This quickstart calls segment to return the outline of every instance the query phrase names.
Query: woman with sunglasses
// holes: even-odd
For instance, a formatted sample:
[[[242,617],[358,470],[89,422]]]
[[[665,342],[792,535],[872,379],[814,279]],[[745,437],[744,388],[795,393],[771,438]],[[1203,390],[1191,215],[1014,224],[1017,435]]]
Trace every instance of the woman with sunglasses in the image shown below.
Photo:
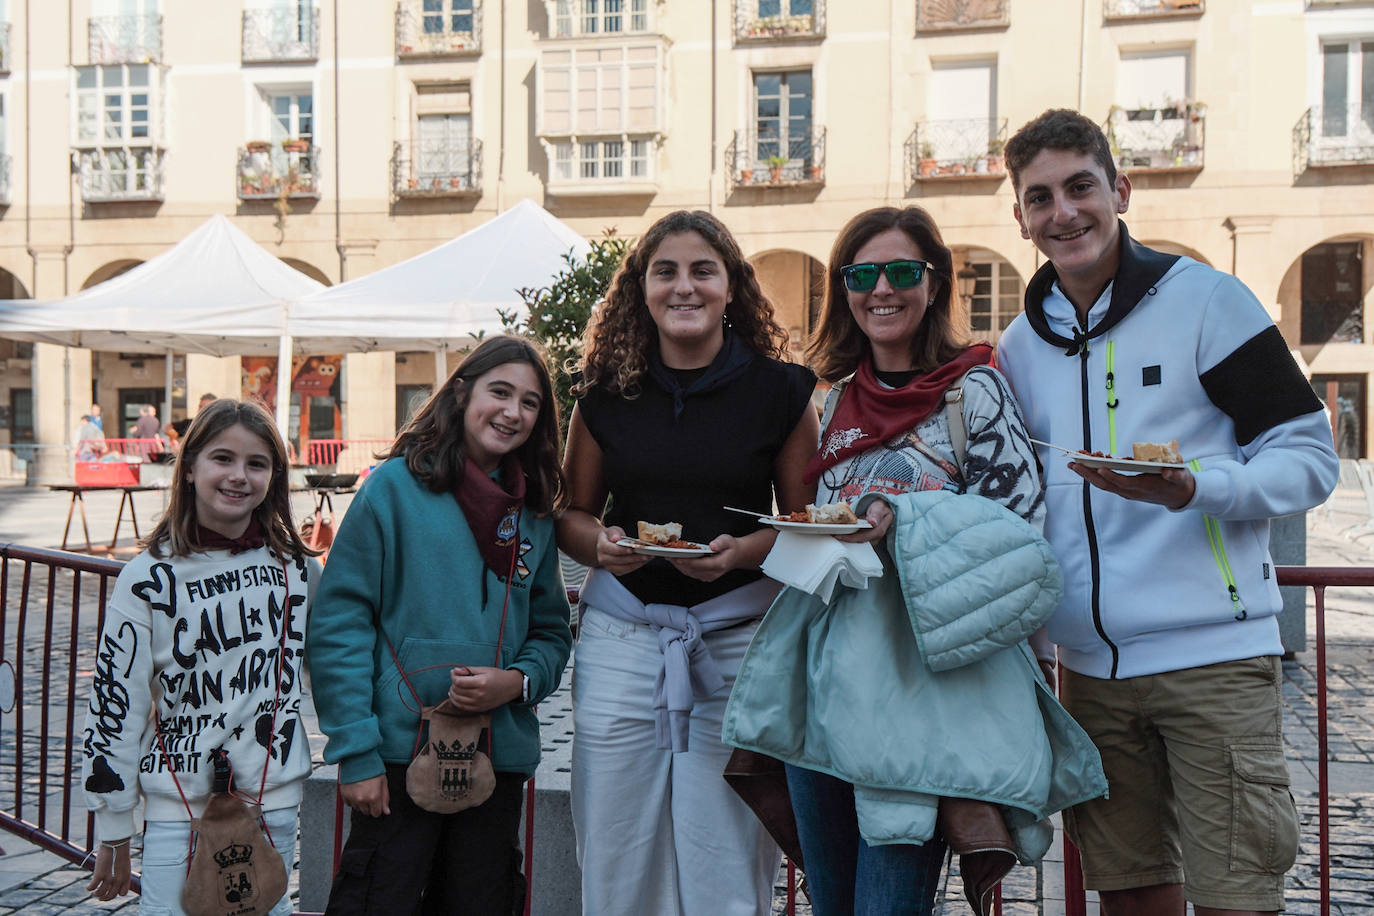
[[[986,344],[965,345],[952,310],[951,255],[930,215],[922,209],[885,207],[858,214],[840,232],[830,258],[826,301],[807,356],[821,378],[834,383],[826,408],[819,450],[808,466],[805,480],[818,482],[817,504],[845,500],[856,506],[867,493],[898,494],[937,489],[978,494],[998,502],[1039,527],[1045,514],[1034,459],[1016,404],[1003,377],[990,364],[994,351]],[[829,773],[788,762],[787,774],[815,915],[929,913],[932,908],[945,845],[937,831],[920,844],[887,837],[869,844],[876,830],[856,814],[854,785]],[[882,545],[895,518],[891,506],[876,498],[862,512],[872,527],[840,539]],[[967,445],[960,463],[943,397],[950,386],[960,386]],[[828,630],[812,627],[812,644],[798,649],[814,659],[849,647],[824,644]],[[929,700],[913,694],[892,696],[892,703],[920,711]],[[894,551],[882,551],[885,581],[895,578]],[[872,615],[878,588],[855,593]],[[946,753],[942,734],[924,737],[937,755]],[[807,715],[807,745],[813,742],[812,728],[825,728],[824,720]],[[875,739],[870,756],[878,758],[895,743]],[[871,668],[872,659],[853,658],[854,675]]]

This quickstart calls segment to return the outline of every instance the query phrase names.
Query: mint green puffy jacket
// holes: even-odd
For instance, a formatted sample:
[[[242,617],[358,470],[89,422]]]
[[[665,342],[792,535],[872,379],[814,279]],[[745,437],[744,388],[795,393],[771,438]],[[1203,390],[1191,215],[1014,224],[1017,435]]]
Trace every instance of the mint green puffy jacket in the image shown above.
[[[885,575],[861,590],[840,586],[828,606],[812,595],[787,587],[777,598],[758,629],[739,671],[724,717],[724,741],[853,783],[860,833],[870,845],[925,842],[933,836],[938,796],[968,797],[1001,805],[1023,863],[1042,858],[1052,837],[1042,820],[1058,810],[1107,793],[1097,748],[1051,694],[1024,639],[1054,611],[1060,592],[1059,573],[1049,546],[1031,525],[996,503],[979,496],[938,491],[885,496],[896,516],[886,539]]]

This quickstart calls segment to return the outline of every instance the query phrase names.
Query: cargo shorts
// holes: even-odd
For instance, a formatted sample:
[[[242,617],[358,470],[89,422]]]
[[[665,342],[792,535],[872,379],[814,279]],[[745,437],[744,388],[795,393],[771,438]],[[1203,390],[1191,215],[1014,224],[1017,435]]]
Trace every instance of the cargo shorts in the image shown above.
[[[1109,786],[1109,796],[1084,803],[1065,812],[1065,829],[1081,853],[1086,887],[1100,891],[1182,883],[1186,898],[1195,905],[1226,909],[1281,910],[1284,876],[1296,858],[1299,828],[1281,737],[1281,664],[1277,656],[1265,656],[1158,674],[1114,680],[1098,679],[1065,670],[1061,702],[1098,745]]]

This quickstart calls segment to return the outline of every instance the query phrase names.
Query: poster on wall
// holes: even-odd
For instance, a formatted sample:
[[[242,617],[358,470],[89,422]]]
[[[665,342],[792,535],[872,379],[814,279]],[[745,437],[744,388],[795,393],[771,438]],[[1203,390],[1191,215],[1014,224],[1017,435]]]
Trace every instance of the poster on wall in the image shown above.
[[[255,400],[262,404],[269,412],[275,412],[276,384],[276,369],[277,359],[273,357],[243,356],[241,360],[241,398],[245,400]]]

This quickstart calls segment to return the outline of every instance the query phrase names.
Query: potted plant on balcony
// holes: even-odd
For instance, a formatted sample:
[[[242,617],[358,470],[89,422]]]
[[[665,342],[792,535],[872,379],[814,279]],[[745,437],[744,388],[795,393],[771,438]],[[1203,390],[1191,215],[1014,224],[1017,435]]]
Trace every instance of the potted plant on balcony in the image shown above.
[[[1003,169],[1003,161],[1002,156],[1004,145],[1004,141],[999,138],[993,138],[989,140],[987,147],[987,172],[992,173],[1000,173]]]
[[[451,190],[460,190],[462,187],[462,180],[461,176],[455,175],[450,177],[449,181]]]
[[[309,151],[309,141],[298,138],[292,138],[287,140],[282,140],[281,147],[284,152],[291,153],[303,153]]]
[[[739,183],[746,185],[752,183],[754,178],[754,170],[751,168],[741,168],[739,171]]]
[[[923,142],[920,147],[919,170],[920,177],[930,177],[936,173],[937,165],[932,144],[928,142]]]
[[[808,174],[810,179],[814,181],[820,181],[823,176],[823,167],[818,164],[813,164],[808,167]]]
[[[270,142],[265,140],[250,140],[245,143],[246,150],[251,153],[264,153],[269,151],[271,147]]]
[[[780,183],[782,179],[782,170],[788,161],[787,157],[780,155],[773,155],[768,157],[767,162],[769,169],[769,180],[773,183]]]

